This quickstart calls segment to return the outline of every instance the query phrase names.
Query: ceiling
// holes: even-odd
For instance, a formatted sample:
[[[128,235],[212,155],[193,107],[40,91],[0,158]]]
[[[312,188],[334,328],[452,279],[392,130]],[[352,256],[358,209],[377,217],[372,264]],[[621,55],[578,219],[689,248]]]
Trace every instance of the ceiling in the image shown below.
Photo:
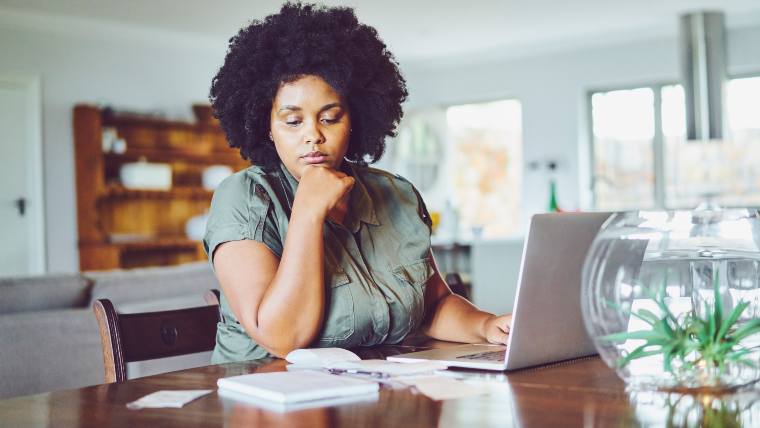
[[[760,24],[760,0],[635,0],[621,1],[599,0],[383,0],[324,1],[322,2],[331,5],[347,5],[355,7],[360,20],[375,27],[399,60],[410,62],[444,61],[448,58],[482,57],[496,53],[505,56],[533,53],[550,48],[563,48],[656,37],[675,34],[677,30],[677,18],[682,12],[706,9],[725,10],[729,28]],[[220,0],[216,1],[180,0],[0,0],[0,14],[13,13],[71,22],[96,21],[103,25],[115,25],[148,28],[206,39],[217,42],[224,42],[249,20],[275,12],[283,2],[279,0]]]

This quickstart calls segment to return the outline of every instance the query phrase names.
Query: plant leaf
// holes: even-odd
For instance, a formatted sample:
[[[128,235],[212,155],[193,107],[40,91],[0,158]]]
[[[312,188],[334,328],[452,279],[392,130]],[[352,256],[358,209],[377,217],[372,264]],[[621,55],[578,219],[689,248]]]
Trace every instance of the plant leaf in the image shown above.
[[[741,342],[745,338],[760,332],[760,319],[753,319],[740,326],[736,331],[731,334],[731,339],[737,342]]]
[[[631,314],[640,319],[648,324],[653,326],[656,323],[660,321],[659,317],[650,311],[646,309],[640,309],[636,312],[632,312]]]
[[[669,347],[663,347],[663,357],[664,355],[663,363],[663,367],[665,371],[672,373],[673,371],[672,367],[673,351],[673,347],[671,346]]]
[[[745,355],[746,355],[752,351],[746,348],[743,348],[738,350],[731,352],[726,355],[726,358],[730,360],[736,360],[740,359]]]
[[[750,302],[743,301],[737,304],[729,315],[724,321],[718,333],[718,339],[725,337],[728,331],[739,318],[744,310],[749,306]]]
[[[623,332],[607,335],[600,337],[600,339],[609,341],[618,342],[623,342],[627,340],[658,340],[667,339],[660,334],[654,331],[650,330],[639,330],[641,331],[627,332]]]
[[[677,337],[678,339],[680,329],[677,323],[674,323],[675,328],[671,326],[668,318],[667,317],[658,321],[653,327],[654,331],[659,331],[662,335],[676,341]]]
[[[706,304],[707,313],[706,315],[708,319],[708,340],[711,341],[715,340],[715,338],[717,331],[717,326],[715,313],[718,307],[716,306],[712,307],[708,304]]]
[[[646,347],[650,345],[645,344],[638,347],[629,353],[625,357],[621,357],[618,361],[618,367],[622,368],[629,364],[632,360],[649,356],[660,354],[662,352],[659,349],[646,351]]]

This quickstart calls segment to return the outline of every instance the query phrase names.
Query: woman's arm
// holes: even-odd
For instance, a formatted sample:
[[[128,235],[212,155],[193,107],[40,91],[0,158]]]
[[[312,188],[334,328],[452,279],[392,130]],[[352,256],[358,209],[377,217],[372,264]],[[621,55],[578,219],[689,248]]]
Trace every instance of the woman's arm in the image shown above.
[[[228,242],[219,246],[214,255],[213,262],[218,279],[233,312],[251,338],[272,354],[282,357],[292,350],[308,345],[315,339],[321,326],[324,309],[324,257],[323,224],[328,213],[353,186],[353,179],[341,173],[323,168],[308,168],[309,172],[303,174],[295,197],[281,259],[277,258],[263,243],[250,240]]]
[[[436,273],[427,281],[424,299],[426,311],[423,332],[434,339],[467,343],[485,343],[483,342],[506,344],[511,321],[511,315],[497,316],[480,310],[467,300],[460,296],[453,294],[442,278],[436,265],[431,251],[429,256],[433,263]]]

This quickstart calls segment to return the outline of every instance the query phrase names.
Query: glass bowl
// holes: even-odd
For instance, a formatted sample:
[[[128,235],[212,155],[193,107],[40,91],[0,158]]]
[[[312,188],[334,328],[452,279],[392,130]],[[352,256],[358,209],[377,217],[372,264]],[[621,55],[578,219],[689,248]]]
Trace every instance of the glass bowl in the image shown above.
[[[680,390],[720,390],[731,389],[756,382],[760,376],[760,284],[760,222],[757,209],[724,209],[709,207],[690,211],[639,211],[614,214],[603,226],[590,248],[584,264],[581,303],[585,325],[601,357],[629,386],[639,389]]]

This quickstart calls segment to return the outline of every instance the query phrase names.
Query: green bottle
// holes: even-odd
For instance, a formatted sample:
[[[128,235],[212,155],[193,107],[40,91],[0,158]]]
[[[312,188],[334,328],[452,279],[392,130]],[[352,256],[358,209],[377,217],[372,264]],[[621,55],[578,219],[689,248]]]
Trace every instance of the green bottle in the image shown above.
[[[549,197],[548,210],[550,212],[562,212],[562,211],[558,204],[557,197],[556,182],[553,178],[550,181]]]

